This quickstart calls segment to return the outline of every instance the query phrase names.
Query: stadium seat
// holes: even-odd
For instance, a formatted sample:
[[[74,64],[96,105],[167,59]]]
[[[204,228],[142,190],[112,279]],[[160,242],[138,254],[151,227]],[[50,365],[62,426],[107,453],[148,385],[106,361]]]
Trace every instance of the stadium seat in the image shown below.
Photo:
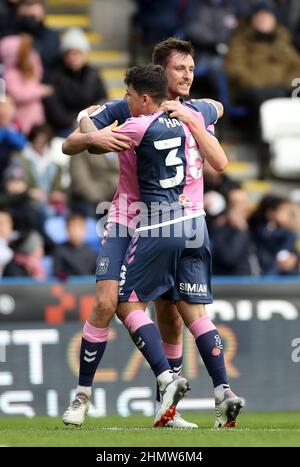
[[[270,162],[270,168],[274,176],[281,178],[298,179],[300,175],[300,100],[296,98],[276,98],[265,101],[260,108],[260,117],[262,136],[263,141],[269,145],[270,153],[271,157]]]
[[[53,258],[50,256],[44,256],[42,259],[43,266],[44,266],[47,277],[48,278],[50,278],[53,274]]]

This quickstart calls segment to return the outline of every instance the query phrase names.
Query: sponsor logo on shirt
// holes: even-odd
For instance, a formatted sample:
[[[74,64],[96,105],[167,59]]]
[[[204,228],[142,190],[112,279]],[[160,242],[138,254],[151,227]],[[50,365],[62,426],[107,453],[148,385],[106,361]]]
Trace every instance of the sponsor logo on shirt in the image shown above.
[[[207,284],[199,284],[193,283],[195,284],[185,283],[180,283],[179,285],[180,293],[188,295],[201,296],[207,296]]]

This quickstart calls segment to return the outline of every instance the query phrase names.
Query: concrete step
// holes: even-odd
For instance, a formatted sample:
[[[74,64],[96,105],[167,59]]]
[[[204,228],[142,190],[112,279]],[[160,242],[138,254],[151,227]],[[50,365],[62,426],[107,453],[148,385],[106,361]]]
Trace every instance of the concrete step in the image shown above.
[[[84,14],[50,14],[46,16],[46,25],[54,29],[63,30],[72,27],[79,27],[85,29],[89,29],[91,26],[91,20],[89,16]]]
[[[109,99],[112,100],[125,98],[124,97],[126,91],[126,88],[118,87],[120,88],[116,87],[117,88],[111,87],[111,88],[107,86],[107,90]]]
[[[102,71],[100,71],[100,74],[104,81],[105,81],[107,89],[117,89],[116,93],[122,92],[122,95],[124,95],[125,91],[124,79],[125,69],[121,68],[115,68],[117,69],[110,68],[106,68]]]
[[[114,68],[127,67],[129,60],[129,56],[127,52],[114,50],[92,50],[89,54],[89,59],[91,64],[100,68]]]
[[[105,79],[118,80],[119,82],[123,82],[124,77],[126,69],[126,68],[121,67],[123,68],[106,68],[102,71],[102,75]]]
[[[45,0],[45,4],[46,8],[49,7],[56,7],[65,8],[71,6],[79,6],[87,8],[88,7],[91,5],[91,0]]]
[[[91,1],[89,0],[47,0],[45,3],[47,13],[58,13],[62,14],[67,13],[88,13],[90,9]]]
[[[252,179],[254,180],[249,180],[245,181],[242,185],[249,195],[250,200],[253,206],[256,206],[257,204],[261,199],[264,195],[272,191],[272,184],[270,181],[262,180],[258,180]]]
[[[256,164],[251,162],[241,161],[237,161],[229,160],[229,162],[228,166],[226,170],[226,173],[234,179],[238,181],[242,181],[252,179],[257,177],[258,175],[258,168]]]
[[[103,36],[99,33],[95,31],[88,31],[87,30],[86,35],[92,47],[98,48],[100,46],[103,39]]]

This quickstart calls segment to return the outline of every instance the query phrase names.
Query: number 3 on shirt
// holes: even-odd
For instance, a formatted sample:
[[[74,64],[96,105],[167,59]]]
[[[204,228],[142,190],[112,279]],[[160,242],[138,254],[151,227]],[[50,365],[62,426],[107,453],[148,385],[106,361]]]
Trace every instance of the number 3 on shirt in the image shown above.
[[[180,184],[184,177],[184,169],[183,162],[181,158],[177,156],[178,149],[181,145],[182,137],[178,137],[174,138],[168,139],[154,142],[154,147],[158,150],[172,149],[166,156],[165,163],[167,167],[176,166],[176,175],[173,177],[167,178],[159,181],[161,187],[165,189],[174,187]],[[195,179],[201,178],[202,174],[202,165],[200,169],[196,167],[196,163],[197,159],[203,162],[203,159],[198,150],[195,141],[191,135],[189,145],[190,171],[191,176]]]

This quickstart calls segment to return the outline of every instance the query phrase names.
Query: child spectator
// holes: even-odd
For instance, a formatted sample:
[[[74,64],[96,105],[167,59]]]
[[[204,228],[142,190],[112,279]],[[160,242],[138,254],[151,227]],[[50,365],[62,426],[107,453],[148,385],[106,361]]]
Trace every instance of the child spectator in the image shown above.
[[[96,259],[96,252],[84,243],[84,239],[86,230],[85,219],[81,214],[75,213],[69,216],[67,220],[67,228],[69,240],[63,244],[56,247],[54,254],[54,274],[61,279],[64,279],[69,276],[74,275],[89,275],[95,273]]]
[[[25,34],[21,36],[9,36],[2,39],[0,43],[0,57],[3,61],[4,69],[3,77],[6,83],[7,93],[11,95],[16,105],[16,113],[22,132],[27,135],[34,125],[41,124],[45,122],[44,110],[43,109],[42,98],[50,95],[53,91],[51,87],[41,83],[43,72],[41,61],[36,51],[33,50],[32,37]]]

